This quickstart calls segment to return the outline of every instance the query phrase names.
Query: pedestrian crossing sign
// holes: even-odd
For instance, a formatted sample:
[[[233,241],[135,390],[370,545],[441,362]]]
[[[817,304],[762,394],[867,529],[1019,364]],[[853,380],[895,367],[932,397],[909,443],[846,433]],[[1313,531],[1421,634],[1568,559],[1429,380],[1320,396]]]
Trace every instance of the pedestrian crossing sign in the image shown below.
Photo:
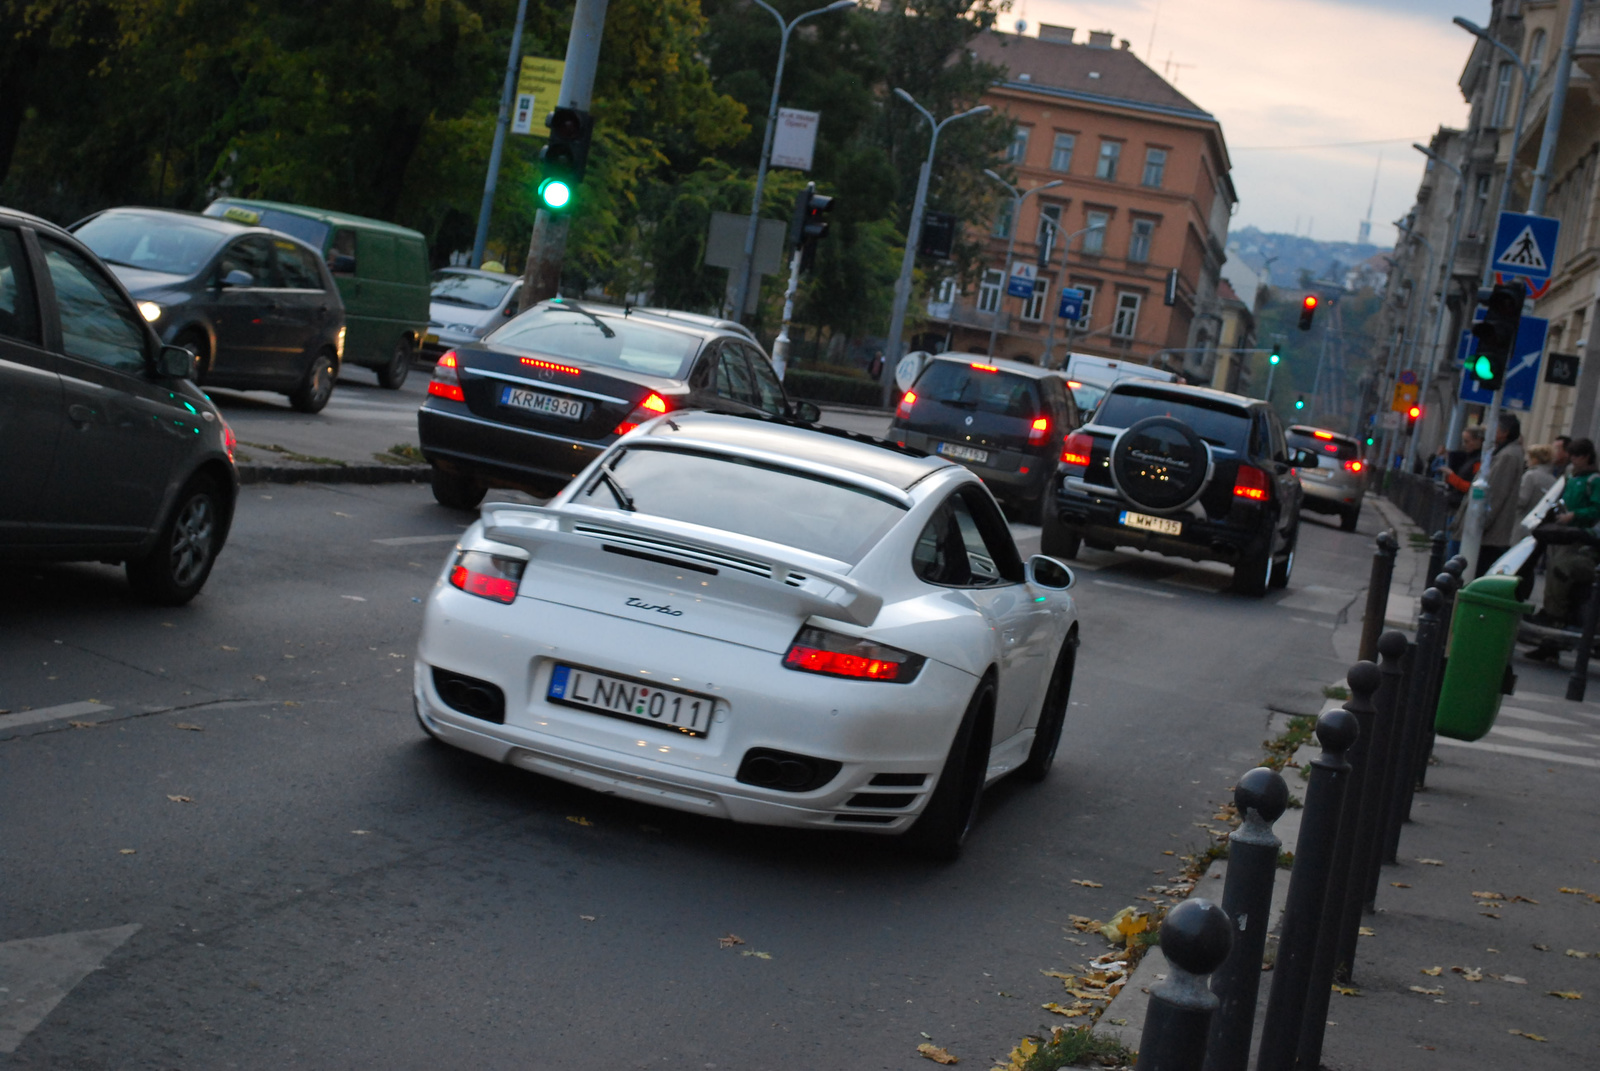
[[[1552,274],[1560,222],[1555,218],[1522,213],[1500,212],[1494,244],[1493,271],[1508,278],[1521,278],[1528,281],[1530,291],[1542,291],[1540,284],[1549,280]]]

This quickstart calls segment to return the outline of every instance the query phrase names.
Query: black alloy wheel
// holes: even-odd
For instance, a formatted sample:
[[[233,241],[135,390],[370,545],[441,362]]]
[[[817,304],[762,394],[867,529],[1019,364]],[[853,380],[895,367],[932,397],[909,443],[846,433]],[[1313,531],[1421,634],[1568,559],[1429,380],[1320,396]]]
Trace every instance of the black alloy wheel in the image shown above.
[[[153,549],[142,558],[128,560],[124,567],[131,587],[139,599],[160,605],[175,606],[186,604],[199,592],[214,565],[222,528],[223,506],[222,495],[215,481],[209,477],[197,476],[188,483],[177,498],[173,509],[163,524]]]
[[[992,679],[985,678],[975,691],[964,714],[931,798],[922,813],[904,836],[905,846],[918,855],[935,861],[952,861],[957,858],[977,813],[983,790],[990,749],[996,689]]]
[[[315,414],[325,408],[333,392],[338,372],[337,361],[330,352],[318,353],[307,372],[305,378],[289,395],[291,406],[298,411],[309,414]]]
[[[377,371],[377,378],[380,385],[386,389],[395,390],[401,388],[408,378],[414,359],[414,350],[409,337],[403,336],[397,341],[390,363]]]
[[[1057,752],[1069,703],[1074,674],[1078,638],[1075,631],[1064,641],[1042,702],[1033,742],[1026,760],[1018,769],[1019,776],[1028,781],[1037,782],[1044,780],[1052,765]]]
[[[1275,569],[1275,564],[1271,554],[1269,533],[1266,547],[1242,557],[1234,567],[1233,589],[1236,593],[1254,598],[1259,598],[1265,595]]]
[[[473,477],[449,471],[434,463],[431,470],[431,486],[433,495],[438,503],[448,508],[464,511],[475,510],[486,495],[487,488]]]
[[[1298,525],[1288,538],[1286,550],[1282,559],[1273,563],[1268,583],[1268,587],[1275,590],[1287,588],[1292,574],[1298,537]]]

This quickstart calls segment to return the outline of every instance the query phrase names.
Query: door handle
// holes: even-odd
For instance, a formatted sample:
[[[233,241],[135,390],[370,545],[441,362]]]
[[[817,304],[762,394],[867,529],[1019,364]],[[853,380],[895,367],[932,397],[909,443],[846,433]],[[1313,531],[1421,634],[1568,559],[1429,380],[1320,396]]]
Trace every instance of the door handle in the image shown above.
[[[83,404],[75,403],[67,407],[67,414],[72,421],[81,425],[86,425],[94,420],[94,410]]]

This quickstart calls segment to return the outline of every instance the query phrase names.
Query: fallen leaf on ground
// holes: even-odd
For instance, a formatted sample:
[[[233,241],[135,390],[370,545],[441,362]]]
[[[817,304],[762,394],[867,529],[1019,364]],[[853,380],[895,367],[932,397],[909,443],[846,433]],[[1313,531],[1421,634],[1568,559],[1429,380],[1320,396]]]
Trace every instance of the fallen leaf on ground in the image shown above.
[[[1572,949],[1568,949],[1564,952],[1566,956],[1577,958],[1589,958],[1595,953],[1584,952]]]
[[[173,802],[182,803],[187,803],[192,802],[192,798],[185,795],[173,795],[169,794],[166,798]]]
[[[290,700],[292,701],[285,701],[284,706],[287,707],[298,707],[301,705],[299,702]]]
[[[1423,858],[1418,858],[1417,862],[1424,865],[1439,866],[1443,866],[1444,864],[1442,860]]]
[[[741,950],[740,955],[742,956],[758,958],[765,960],[769,960],[773,957],[768,953],[760,951],[746,950]]]
[[[1582,889],[1573,887],[1567,887],[1563,886],[1558,888],[1558,893],[1578,895],[1588,895],[1586,891]]]
[[[1520,1036],[1536,1042],[1546,1042],[1546,1038],[1536,1034],[1514,1029],[1512,1029],[1507,1032],[1513,1035]]]
[[[1408,889],[1412,887],[1412,886],[1406,883],[1400,882],[1390,882],[1391,887]]]
[[[1454,973],[1460,974],[1465,980],[1474,982],[1481,981],[1483,976],[1481,968],[1466,968],[1458,966],[1453,966],[1450,970]]]
[[[1486,911],[1480,913],[1480,917],[1484,917],[1498,919],[1501,917],[1498,913]]]
[[[1068,915],[1074,929],[1078,932],[1087,932],[1093,929],[1098,929],[1101,924],[1087,916],[1073,915]]]
[[[264,682],[268,679],[264,675],[256,674],[251,676],[253,680],[260,682]]]
[[[91,729],[96,727],[97,723],[69,720],[67,724],[71,727],[79,729]]]
[[[1440,976],[1443,970],[1442,966],[1434,966],[1436,967],[1421,969],[1421,973],[1430,976],[1436,977]]]
[[[1107,994],[1098,992],[1093,992],[1077,988],[1067,987],[1067,992],[1080,1000],[1105,1001],[1111,999]]]
[[[1076,975],[1053,970],[1040,970],[1044,976],[1060,979],[1067,982],[1071,982],[1076,980]]]
[[[1044,1009],[1050,1011],[1056,1014],[1068,1017],[1078,1017],[1086,1014],[1092,1009],[1080,1008],[1069,1008],[1055,1002],[1049,1002],[1040,1006]]]
[[[1092,888],[1099,888],[1103,887],[1102,883],[1097,882],[1085,879],[1072,879],[1072,883],[1080,886]]]
[[[1174,856],[1176,853],[1172,850],[1163,850],[1161,854],[1168,856]]]
[[[119,854],[128,855],[137,854],[135,849],[124,848],[119,850]]]
[[[1332,987],[1333,991],[1346,996],[1360,996],[1361,994],[1358,988],[1339,985],[1335,983]]]
[[[1497,901],[1506,899],[1503,895],[1497,892],[1485,891],[1475,891],[1470,893],[1474,899],[1484,900]]]
[[[1019,1044],[1008,1056],[1008,1064],[1000,1071],[1020,1071],[1039,1049],[1038,1044],[1031,1039],[1024,1038]]]
[[[567,821],[586,827],[591,827],[595,824],[585,817],[579,816],[567,816]]]
[[[725,949],[746,943],[741,938],[730,933],[718,939],[719,947]]]
[[[1375,936],[1375,931],[1369,927],[1358,927],[1358,935],[1361,936],[1368,937]]]
[[[1521,895],[1514,895],[1508,899],[1507,903],[1526,903],[1538,905],[1539,901],[1535,899],[1525,897]]]
[[[1540,951],[1548,951],[1550,946],[1540,943],[1534,943],[1532,947]]]
[[[1566,1000],[1579,1000],[1583,998],[1581,992],[1575,991],[1548,991],[1548,995],[1554,996]]]
[[[180,730],[195,731],[203,731],[203,727],[190,723],[176,723],[173,727]]]
[[[235,652],[239,650],[239,648],[234,646],[224,645],[219,645],[222,650]]]
[[[1526,979],[1519,976],[1491,974],[1491,978],[1511,984],[1523,985],[1527,984]]]
[[[1441,988],[1430,988],[1416,985],[1412,985],[1408,987],[1410,991],[1424,995],[1435,996],[1442,996],[1445,991]]]
[[[586,915],[580,914],[580,920],[591,922],[596,921],[597,916],[591,915]]]
[[[358,829],[350,831],[353,835],[368,835],[370,831],[363,829]]]

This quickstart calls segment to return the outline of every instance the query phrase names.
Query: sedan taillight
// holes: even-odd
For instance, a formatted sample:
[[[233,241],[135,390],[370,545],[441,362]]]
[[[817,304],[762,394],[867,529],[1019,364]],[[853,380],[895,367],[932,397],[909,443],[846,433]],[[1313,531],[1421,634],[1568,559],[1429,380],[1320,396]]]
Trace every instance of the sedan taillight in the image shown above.
[[[1061,464],[1086,468],[1090,463],[1093,449],[1093,438],[1088,433],[1072,433],[1066,437],[1060,459]]]
[[[925,661],[924,657],[903,650],[864,639],[840,634],[814,627],[804,627],[795,637],[784,658],[784,667],[794,670],[862,680],[908,683],[917,676]]]
[[[652,392],[628,414],[626,418],[615,427],[614,434],[621,436],[627,434],[646,421],[669,411],[671,405],[658,394]]]
[[[427,394],[455,401],[465,401],[458,373],[458,361],[456,352],[452,350],[445,353],[436,363]]]
[[[493,555],[479,551],[461,551],[452,566],[448,578],[451,585],[470,594],[506,604],[514,602],[526,563],[517,559]]]

